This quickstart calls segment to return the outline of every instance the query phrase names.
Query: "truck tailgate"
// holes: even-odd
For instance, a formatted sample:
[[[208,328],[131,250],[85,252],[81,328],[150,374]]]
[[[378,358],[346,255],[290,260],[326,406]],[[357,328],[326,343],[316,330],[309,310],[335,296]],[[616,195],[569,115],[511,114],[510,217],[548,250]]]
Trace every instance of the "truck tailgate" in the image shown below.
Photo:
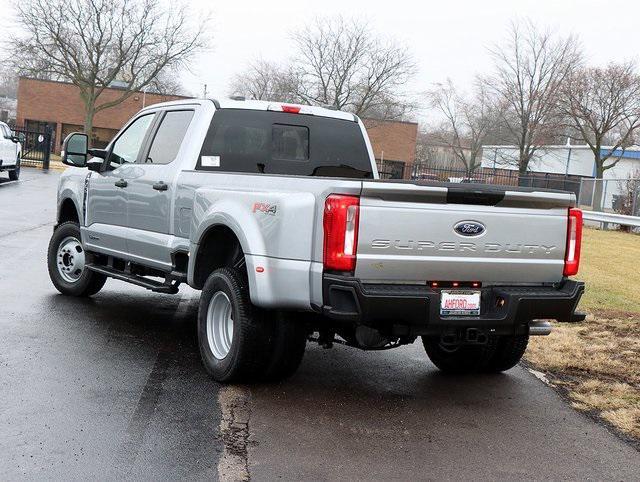
[[[556,282],[562,278],[566,240],[568,208],[576,204],[573,193],[527,190],[505,186],[425,185],[371,181],[364,182],[360,202],[360,214],[356,270],[356,276],[366,282],[478,281],[482,282],[527,283]]]

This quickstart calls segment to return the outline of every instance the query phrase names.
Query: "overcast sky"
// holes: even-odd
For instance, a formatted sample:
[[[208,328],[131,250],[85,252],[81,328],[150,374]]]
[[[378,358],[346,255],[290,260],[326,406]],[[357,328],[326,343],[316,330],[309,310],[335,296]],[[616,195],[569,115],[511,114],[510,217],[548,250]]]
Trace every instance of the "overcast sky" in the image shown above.
[[[563,33],[574,33],[581,38],[587,58],[591,63],[598,64],[637,58],[640,53],[639,31],[640,3],[635,1],[547,0],[410,1],[318,0],[311,2],[299,0],[239,0],[227,2],[196,0],[192,3],[204,11],[209,10],[212,16],[213,48],[193,63],[193,74],[184,75],[183,84],[194,94],[202,95],[203,85],[207,83],[209,94],[220,97],[229,95],[229,80],[254,57],[286,61],[290,53],[289,31],[302,27],[316,16],[340,14],[349,17],[364,17],[375,31],[395,38],[411,49],[420,72],[411,88],[418,91],[426,89],[430,84],[450,78],[463,86],[469,86],[476,73],[489,71],[490,60],[486,49],[501,40],[510,21],[517,17],[529,18],[539,24],[548,25]]]
[[[191,94],[201,96],[206,82],[210,96],[223,97],[229,95],[229,80],[253,58],[260,57],[284,62],[290,55],[291,42],[288,37],[292,29],[301,28],[316,16],[341,14],[347,17],[361,17],[367,20],[375,32],[393,37],[404,43],[414,56],[420,72],[409,89],[422,92],[433,83],[450,78],[467,88],[477,72],[488,72],[491,63],[486,49],[501,40],[510,21],[515,18],[529,18],[539,24],[550,26],[565,34],[574,33],[580,37],[589,61],[596,64],[637,58],[640,53],[639,29],[640,3],[634,0],[621,1],[567,0],[465,0],[421,1],[389,0],[385,1],[343,0],[316,0],[312,2],[300,0],[235,0],[231,1],[191,0],[190,4],[197,10],[210,13],[213,42],[211,50],[199,56],[192,64],[192,72],[183,74],[182,83]],[[9,0],[0,0],[0,25],[5,25],[11,10]]]

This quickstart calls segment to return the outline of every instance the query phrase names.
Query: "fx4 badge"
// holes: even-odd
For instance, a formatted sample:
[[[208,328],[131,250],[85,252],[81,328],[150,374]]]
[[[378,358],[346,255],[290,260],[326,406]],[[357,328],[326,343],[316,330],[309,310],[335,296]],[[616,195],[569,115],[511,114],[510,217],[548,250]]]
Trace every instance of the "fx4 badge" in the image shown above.
[[[461,221],[454,225],[454,230],[457,234],[468,237],[472,237],[479,236],[485,232],[485,226],[481,223],[473,221]]]
[[[261,202],[257,202],[253,204],[252,213],[259,213],[266,214],[274,216],[277,212],[277,204],[272,204]]]

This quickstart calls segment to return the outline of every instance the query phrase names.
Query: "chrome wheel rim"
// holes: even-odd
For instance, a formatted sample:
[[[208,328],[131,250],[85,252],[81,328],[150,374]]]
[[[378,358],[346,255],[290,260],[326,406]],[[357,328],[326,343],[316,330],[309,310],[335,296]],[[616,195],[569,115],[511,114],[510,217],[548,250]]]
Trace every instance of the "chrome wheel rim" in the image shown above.
[[[232,316],[232,307],[228,296],[223,291],[219,291],[214,294],[209,303],[207,314],[207,337],[209,346],[215,358],[221,360],[225,358],[230,351],[233,338],[233,332],[234,324]]]
[[[70,283],[76,282],[82,275],[85,265],[85,253],[80,242],[77,238],[69,236],[63,239],[59,245],[56,260],[58,272],[64,280]]]

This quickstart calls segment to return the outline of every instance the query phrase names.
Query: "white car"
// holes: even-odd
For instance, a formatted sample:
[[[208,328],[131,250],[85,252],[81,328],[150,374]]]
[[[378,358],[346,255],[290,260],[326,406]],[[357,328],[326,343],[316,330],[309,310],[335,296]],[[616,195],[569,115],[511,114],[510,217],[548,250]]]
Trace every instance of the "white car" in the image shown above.
[[[14,136],[11,130],[7,124],[0,122],[0,171],[8,171],[10,180],[18,180],[20,172],[20,167],[21,145],[17,136]]]

